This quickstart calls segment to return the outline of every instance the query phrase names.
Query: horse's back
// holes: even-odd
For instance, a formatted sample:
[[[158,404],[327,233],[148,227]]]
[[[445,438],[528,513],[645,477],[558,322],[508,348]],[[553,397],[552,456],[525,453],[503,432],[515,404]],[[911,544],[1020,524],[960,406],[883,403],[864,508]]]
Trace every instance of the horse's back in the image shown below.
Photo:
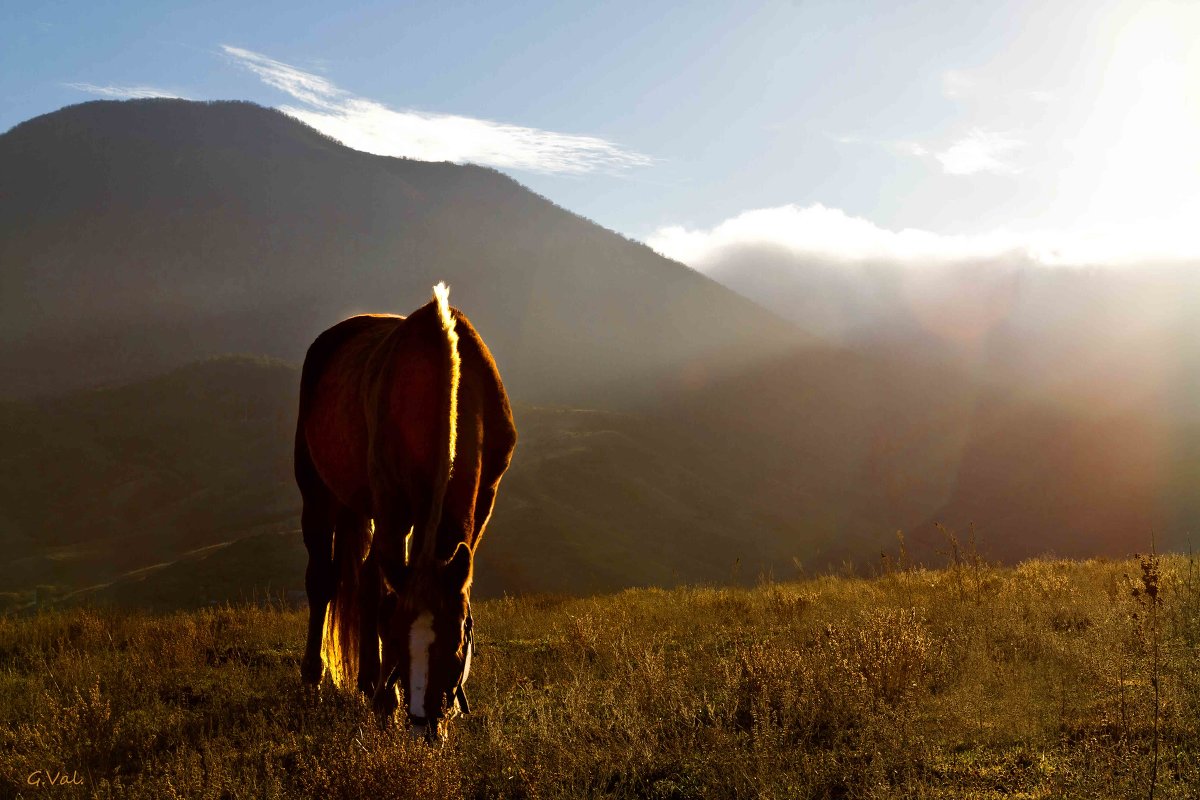
[[[366,411],[367,376],[373,356],[382,344],[404,324],[404,317],[389,315],[361,315],[344,320],[321,334],[309,348],[302,371],[300,406],[297,433],[298,472],[303,449],[323,484],[341,504],[364,514],[370,514],[370,485],[367,465],[368,453],[368,423]]]
[[[297,478],[306,459],[323,489],[331,492],[339,503],[365,515],[376,516],[372,502],[379,488],[385,489],[384,499],[407,497],[413,507],[430,494],[438,479],[438,448],[447,444],[436,432],[445,426],[438,420],[446,411],[449,376],[445,336],[435,302],[414,311],[408,318],[373,314],[350,318],[322,333],[308,350],[302,376],[300,412],[297,433]],[[491,352],[464,314],[453,309],[459,372],[456,399],[454,459],[443,512],[447,539],[438,550],[452,549],[459,540],[474,545],[485,519],[475,519],[478,494],[493,494],[515,447],[516,433],[509,401]],[[479,512],[490,512],[490,501]]]
[[[454,308],[453,313],[459,335],[459,351],[462,364],[462,383],[474,396],[474,408],[470,408],[471,399],[460,398],[460,402],[468,407],[460,410],[460,417],[464,412],[477,414],[483,430],[484,446],[494,458],[507,458],[515,446],[516,430],[509,400],[494,359],[485,342],[462,312]]]

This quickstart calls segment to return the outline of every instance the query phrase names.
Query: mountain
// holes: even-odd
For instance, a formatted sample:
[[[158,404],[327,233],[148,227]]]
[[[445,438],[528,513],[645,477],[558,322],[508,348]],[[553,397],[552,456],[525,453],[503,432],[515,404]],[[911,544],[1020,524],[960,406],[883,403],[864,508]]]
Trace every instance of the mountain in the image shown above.
[[[297,361],[316,334],[345,316],[362,311],[407,313],[426,301],[433,283],[444,279],[491,346],[515,399],[626,408],[656,397],[697,373],[717,374],[803,341],[801,331],[699,274],[554,205],[492,169],[373,156],[349,149],[282,113],[246,103],[157,100],[84,103],[24,122],[0,136],[0,367],[3,396],[20,398],[148,376],[201,357],[244,351]]]
[[[885,381],[858,381],[861,388],[875,387],[875,416],[853,415],[853,402],[834,401],[857,393],[835,391],[819,378],[817,395],[830,398],[816,414],[827,437],[840,430],[851,450],[868,434],[908,460],[878,487],[904,487],[905,500],[926,502],[923,522],[905,523],[904,505],[915,511],[919,502],[887,503],[891,488],[873,494],[885,506],[880,515],[906,528],[926,552],[945,545],[938,523],[963,533],[973,523],[994,556],[1012,560],[1047,551],[1075,557],[1147,549],[1153,535],[1161,546],[1185,547],[1200,520],[1198,443],[1200,439],[1200,341],[1194,331],[1200,308],[1200,274],[1195,263],[1148,263],[1118,267],[1048,267],[1019,252],[996,258],[922,264],[880,260],[842,261],[763,244],[745,244],[710,255],[705,271],[742,294],[800,323],[832,345],[878,363],[869,372]],[[747,403],[733,398],[765,391],[774,399],[746,415],[749,427],[772,430],[773,440],[790,436],[799,446],[805,433],[777,412],[786,397],[811,397],[814,378],[828,374],[808,356],[787,356],[728,379],[730,398],[716,403],[706,417],[733,424]],[[833,460],[840,486],[863,486],[863,478],[850,475]],[[854,358],[837,358],[842,375],[853,370]],[[949,461],[923,460],[920,453],[952,455]],[[913,479],[924,483],[932,492],[914,488]]]
[[[1105,402],[1053,401],[1035,387],[1002,384],[971,376],[958,361],[882,350],[869,351],[825,347],[800,350],[726,378],[702,391],[679,395],[668,416],[692,430],[696,441],[725,440],[744,473],[757,476],[742,500],[780,520],[780,539],[795,544],[798,557],[818,569],[848,561],[863,566],[896,549],[895,531],[905,530],[910,558],[937,564],[952,532],[965,542],[974,528],[982,555],[1009,563],[1049,552],[1064,557],[1119,556],[1151,548],[1185,550],[1200,520],[1200,426],[1191,415],[1170,412],[1168,399],[1143,386],[1114,383]]]

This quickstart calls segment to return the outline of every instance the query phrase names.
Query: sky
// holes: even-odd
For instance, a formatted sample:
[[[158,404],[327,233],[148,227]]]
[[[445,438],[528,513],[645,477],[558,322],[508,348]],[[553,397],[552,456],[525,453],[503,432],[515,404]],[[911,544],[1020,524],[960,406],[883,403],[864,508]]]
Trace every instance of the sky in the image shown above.
[[[1200,257],[1200,80],[1200,2],[1048,2],[688,2],[523,3],[211,2],[7,2],[0,6],[0,130],[77,101],[161,95],[203,100],[244,99],[279,108],[356,147],[374,153],[492,165],[564,207],[701,269],[730,244],[762,243],[846,259],[948,260],[1016,250],[1046,264],[1119,263]]]

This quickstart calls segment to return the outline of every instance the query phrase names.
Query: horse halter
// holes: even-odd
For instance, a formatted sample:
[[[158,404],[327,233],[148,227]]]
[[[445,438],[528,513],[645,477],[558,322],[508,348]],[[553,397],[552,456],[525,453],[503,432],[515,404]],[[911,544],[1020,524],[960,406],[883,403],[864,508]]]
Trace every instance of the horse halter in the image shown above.
[[[467,667],[473,655],[473,620],[470,603],[468,600],[466,618],[464,624],[464,640],[463,644],[464,654],[463,664],[460,669],[453,688],[449,694],[452,704],[456,703],[461,713],[467,714],[471,713],[468,701],[463,687],[465,680]],[[392,692],[401,674],[401,664],[396,663],[384,684],[385,691]]]

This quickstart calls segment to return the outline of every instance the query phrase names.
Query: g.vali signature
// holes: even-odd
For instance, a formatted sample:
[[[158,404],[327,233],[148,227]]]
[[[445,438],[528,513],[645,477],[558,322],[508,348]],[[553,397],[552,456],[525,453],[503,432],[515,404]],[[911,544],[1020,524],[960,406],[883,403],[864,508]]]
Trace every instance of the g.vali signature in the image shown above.
[[[51,786],[80,785],[84,783],[83,778],[74,769],[70,775],[62,771],[36,770],[27,776],[27,784],[33,786]]]

